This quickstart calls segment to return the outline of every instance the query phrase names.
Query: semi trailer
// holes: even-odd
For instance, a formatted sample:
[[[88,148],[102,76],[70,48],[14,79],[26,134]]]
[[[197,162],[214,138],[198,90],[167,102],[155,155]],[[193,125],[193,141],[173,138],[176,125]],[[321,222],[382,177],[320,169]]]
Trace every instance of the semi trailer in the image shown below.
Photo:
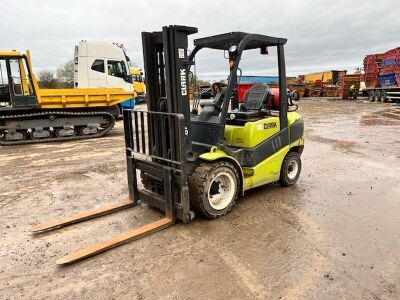
[[[389,50],[384,53],[368,55],[365,57],[363,62],[364,66],[364,74],[363,74],[365,86],[364,92],[367,93],[369,101],[399,101],[400,97],[400,47]]]

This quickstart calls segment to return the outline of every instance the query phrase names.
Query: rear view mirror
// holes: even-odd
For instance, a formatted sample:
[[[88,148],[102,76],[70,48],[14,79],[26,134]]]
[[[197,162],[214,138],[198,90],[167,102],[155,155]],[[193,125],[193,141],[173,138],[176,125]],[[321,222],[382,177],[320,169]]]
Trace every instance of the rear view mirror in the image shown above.
[[[131,75],[126,75],[128,76],[124,77],[124,81],[128,82],[129,83],[133,83],[133,79]]]

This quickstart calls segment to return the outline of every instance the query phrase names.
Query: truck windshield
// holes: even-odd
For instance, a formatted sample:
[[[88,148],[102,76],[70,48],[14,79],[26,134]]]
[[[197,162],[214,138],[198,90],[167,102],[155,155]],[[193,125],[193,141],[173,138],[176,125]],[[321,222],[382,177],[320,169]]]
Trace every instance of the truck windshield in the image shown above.
[[[120,61],[108,60],[108,75],[114,76],[117,77],[124,78],[128,75],[127,74],[124,62],[122,61]]]
[[[143,82],[143,78],[142,75],[132,75],[133,79],[133,81],[138,82]]]

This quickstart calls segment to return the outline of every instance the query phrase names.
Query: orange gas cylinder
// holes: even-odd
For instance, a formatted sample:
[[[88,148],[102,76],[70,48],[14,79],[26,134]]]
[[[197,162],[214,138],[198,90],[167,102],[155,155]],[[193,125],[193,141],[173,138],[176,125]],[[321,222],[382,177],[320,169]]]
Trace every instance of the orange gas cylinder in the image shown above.
[[[268,109],[272,109],[275,110],[279,109],[280,98],[279,95],[279,88],[270,88],[271,97],[269,99],[267,105]]]

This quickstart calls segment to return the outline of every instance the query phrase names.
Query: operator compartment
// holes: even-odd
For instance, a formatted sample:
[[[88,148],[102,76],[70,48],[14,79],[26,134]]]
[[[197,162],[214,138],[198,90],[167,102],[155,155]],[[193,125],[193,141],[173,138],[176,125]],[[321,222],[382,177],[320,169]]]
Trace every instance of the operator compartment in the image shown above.
[[[254,147],[260,143],[271,137],[276,134],[280,131],[279,118],[270,116],[272,117],[266,117],[257,121],[250,121],[244,124],[244,126],[236,125],[226,125],[224,133],[224,145],[233,147],[250,148]]]
[[[238,110],[229,111],[228,114],[224,134],[224,142],[225,146],[250,148],[253,147],[272,136],[280,131],[279,118],[278,113],[270,110],[275,109],[279,109],[279,89],[271,89],[266,85],[258,84],[251,87],[246,93],[244,97],[243,103]]]
[[[243,125],[247,122],[252,121],[256,121],[267,116],[271,116],[275,114],[271,110],[279,111],[279,89],[275,88],[271,89],[266,85],[260,84],[256,84],[249,89],[246,93],[244,97],[243,102],[239,109],[230,111],[229,110],[228,115],[227,124],[234,125]],[[276,112],[276,116],[278,116],[278,112]]]

